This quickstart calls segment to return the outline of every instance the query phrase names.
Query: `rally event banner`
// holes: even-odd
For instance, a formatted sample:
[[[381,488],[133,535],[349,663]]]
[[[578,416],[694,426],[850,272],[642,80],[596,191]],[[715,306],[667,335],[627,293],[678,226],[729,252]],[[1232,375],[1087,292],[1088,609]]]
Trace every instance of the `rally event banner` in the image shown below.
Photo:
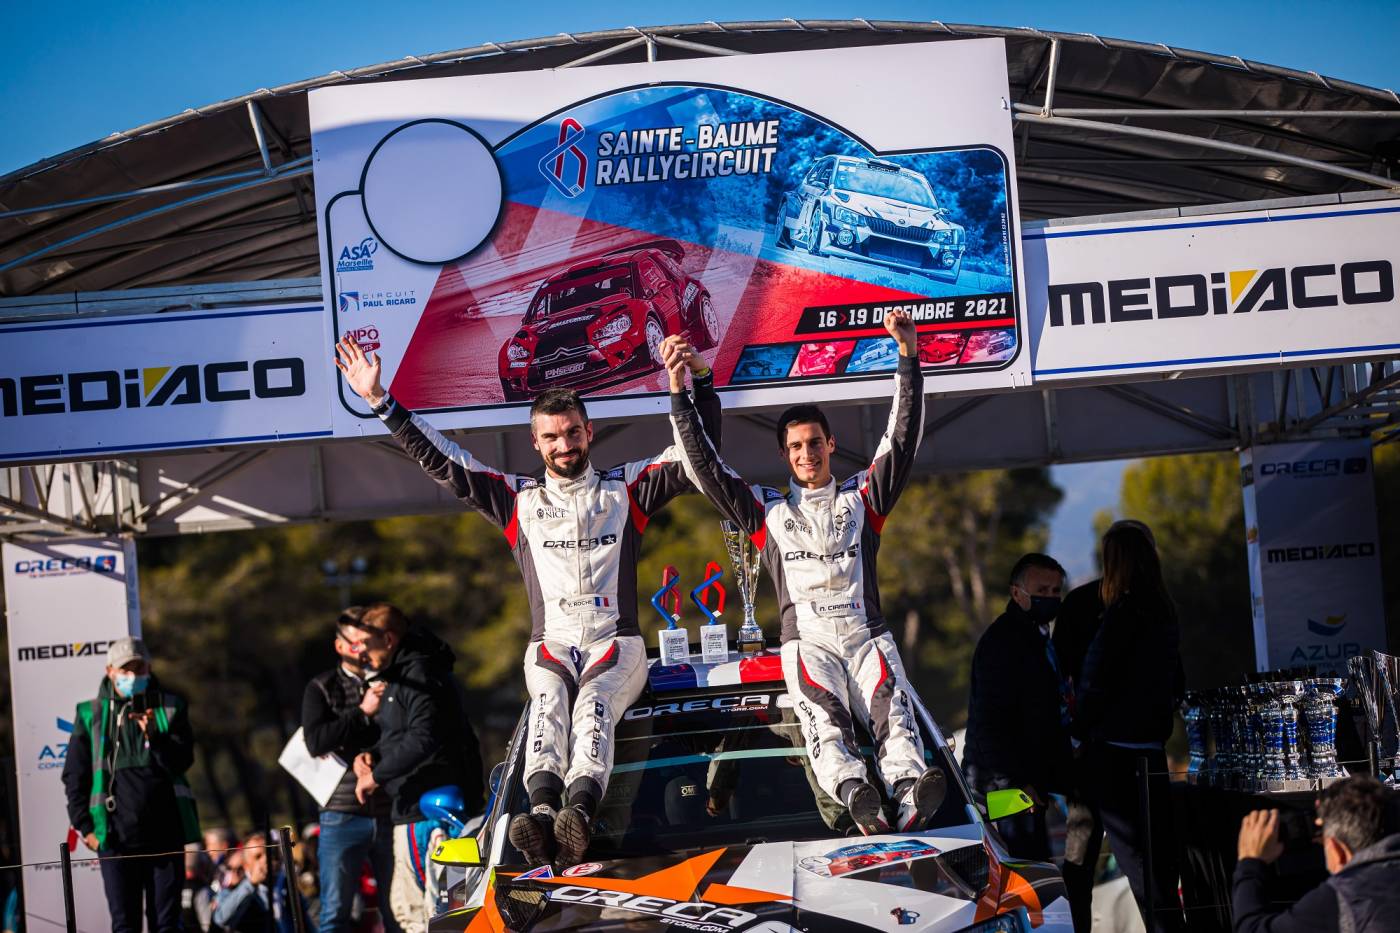
[[[920,358],[936,391],[986,390],[1027,384],[1014,167],[1003,42],[989,39],[356,85],[315,90],[310,97],[324,286],[336,337],[347,334],[384,359],[386,383],[399,400],[448,428],[517,423],[536,392],[562,385],[586,392],[599,416],[662,411],[666,384],[658,347],[677,333],[702,350],[731,406],[773,405],[792,400],[869,398],[885,394],[898,354],[880,325],[886,309],[906,308],[918,324]],[[337,435],[374,429],[362,403],[340,382]]]

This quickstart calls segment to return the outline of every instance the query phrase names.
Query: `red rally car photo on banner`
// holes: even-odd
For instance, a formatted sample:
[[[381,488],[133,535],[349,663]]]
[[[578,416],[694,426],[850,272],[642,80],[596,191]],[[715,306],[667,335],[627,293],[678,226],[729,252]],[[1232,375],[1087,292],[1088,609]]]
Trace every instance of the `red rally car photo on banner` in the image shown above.
[[[682,335],[699,350],[711,349],[718,342],[719,326],[709,293],[681,267],[685,252],[678,242],[667,239],[621,248],[576,263],[544,280],[531,300],[520,328],[501,347],[498,360],[501,386],[505,401],[526,400],[545,387],[596,388],[661,369],[660,345],[667,336]]]

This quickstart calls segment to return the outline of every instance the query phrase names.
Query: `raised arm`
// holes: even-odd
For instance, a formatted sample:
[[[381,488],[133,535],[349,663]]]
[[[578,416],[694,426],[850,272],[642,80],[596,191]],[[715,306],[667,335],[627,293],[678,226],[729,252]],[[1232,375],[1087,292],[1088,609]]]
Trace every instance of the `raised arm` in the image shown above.
[[[894,396],[888,423],[861,486],[862,496],[874,519],[875,530],[879,531],[912,475],[915,459],[923,430],[923,379],[917,356],[917,338],[912,320],[906,312],[890,312],[885,319],[885,328],[898,343],[900,356],[896,370]]]
[[[684,464],[684,456],[680,448],[673,444],[651,459],[626,464],[623,468],[630,496],[635,507],[634,515],[643,522],[676,496],[694,489]],[[693,400],[705,429],[713,432],[712,436],[718,446],[721,417],[721,407],[713,385],[713,374],[702,358],[680,337],[670,336],[662,344],[663,361],[677,364],[678,369],[690,368],[694,389]]]
[[[763,502],[741,477],[721,460],[717,448],[708,432],[708,423],[698,407],[699,398],[694,399],[681,387],[679,369],[671,367],[673,446],[684,454],[686,470],[691,480],[716,507],[724,517],[733,521],[751,537],[760,535],[764,527],[765,507]],[[714,421],[719,421],[718,401],[716,396]]]
[[[476,509],[502,529],[513,526],[518,479],[481,463],[468,452],[439,433],[420,416],[398,404],[380,383],[381,362],[376,353],[366,354],[351,338],[347,337],[338,342],[336,365],[349,384],[382,420],[405,451],[418,462],[427,474],[461,501]]]

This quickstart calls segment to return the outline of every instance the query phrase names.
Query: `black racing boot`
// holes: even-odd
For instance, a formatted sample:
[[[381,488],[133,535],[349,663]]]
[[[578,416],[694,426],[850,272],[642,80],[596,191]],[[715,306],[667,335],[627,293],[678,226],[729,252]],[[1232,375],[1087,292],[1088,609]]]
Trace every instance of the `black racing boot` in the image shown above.
[[[560,867],[568,867],[580,863],[591,843],[592,833],[591,825],[592,819],[581,806],[568,806],[561,811],[554,822],[554,838],[557,848],[557,861]]]
[[[941,805],[946,795],[947,788],[946,777],[941,768],[934,766],[927,769],[898,796],[898,812],[897,827],[899,832],[917,832],[922,830]]]
[[[515,816],[509,825],[508,836],[511,845],[519,851],[531,866],[547,864],[553,860],[555,853],[556,814],[553,807],[541,803],[529,812]]]
[[[865,836],[889,833],[890,829],[884,815],[880,791],[868,782],[858,781],[847,791],[845,803],[854,823]]]

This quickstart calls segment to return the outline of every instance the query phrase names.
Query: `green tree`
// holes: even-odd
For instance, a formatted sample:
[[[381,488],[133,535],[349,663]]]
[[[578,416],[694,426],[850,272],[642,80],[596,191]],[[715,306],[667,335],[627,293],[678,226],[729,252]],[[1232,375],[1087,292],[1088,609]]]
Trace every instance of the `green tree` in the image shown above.
[[[1010,568],[1024,552],[1043,550],[1048,536],[1048,519],[1063,495],[1043,468],[932,476],[918,480],[907,489],[884,529],[880,562],[881,597],[887,618],[899,633],[902,656],[925,703],[945,726],[956,729],[965,719],[970,661],[978,637],[1002,610]]]
[[[1105,512],[1096,515],[1095,526],[1100,535],[1115,518],[1133,518],[1144,522],[1153,530],[1162,559],[1164,577],[1180,616],[1183,661],[1190,687],[1204,687],[1237,682],[1254,667],[1250,597],[1238,454],[1222,453],[1153,458],[1130,465],[1124,472],[1117,515]]]

